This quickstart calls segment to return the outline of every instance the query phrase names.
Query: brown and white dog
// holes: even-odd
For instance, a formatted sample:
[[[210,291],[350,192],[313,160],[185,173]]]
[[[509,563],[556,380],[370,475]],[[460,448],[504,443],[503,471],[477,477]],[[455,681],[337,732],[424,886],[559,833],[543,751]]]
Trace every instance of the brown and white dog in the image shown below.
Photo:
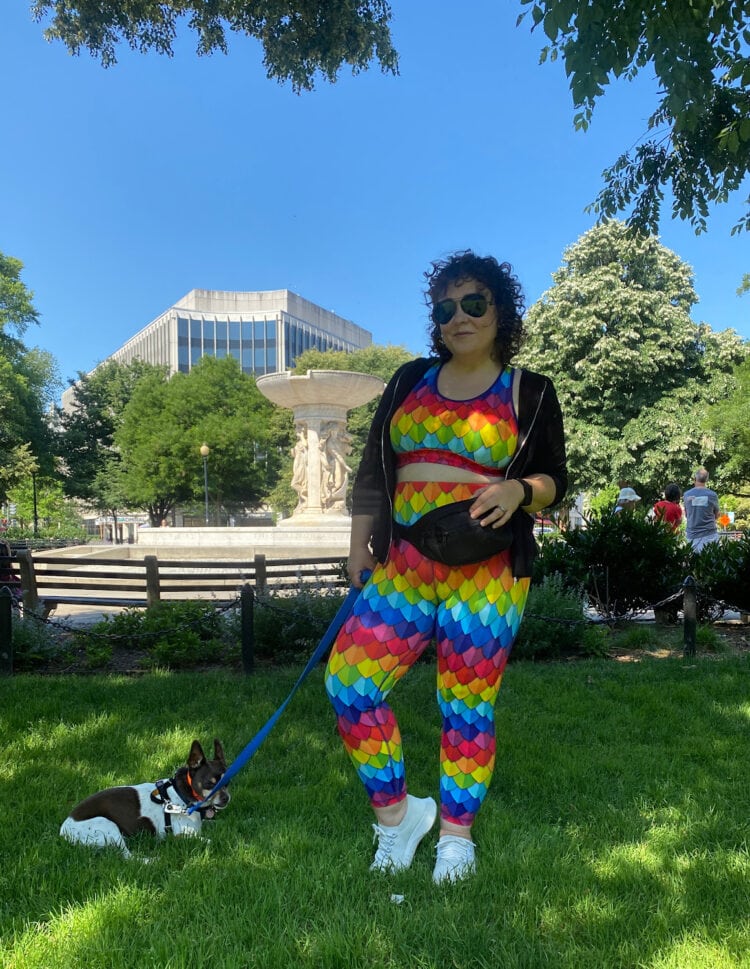
[[[71,842],[101,847],[114,846],[119,848],[125,857],[131,857],[124,838],[146,830],[162,839],[170,831],[176,835],[198,835],[203,821],[213,818],[217,810],[225,807],[231,799],[226,787],[220,789],[208,805],[188,814],[186,808],[203,801],[226,771],[226,760],[221,743],[214,739],[214,759],[207,759],[198,740],[194,740],[185,766],[180,767],[170,779],[155,782],[109,788],[89,796],[75,806],[61,826],[60,834]]]

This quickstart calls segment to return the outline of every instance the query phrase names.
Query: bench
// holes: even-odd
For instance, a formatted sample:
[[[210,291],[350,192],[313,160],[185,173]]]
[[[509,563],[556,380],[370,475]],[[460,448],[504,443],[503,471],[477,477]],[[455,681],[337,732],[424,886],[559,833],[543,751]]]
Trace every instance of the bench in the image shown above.
[[[161,560],[152,554],[140,559],[116,559],[91,556],[34,555],[28,550],[19,549],[17,554],[23,591],[24,608],[46,618],[58,605],[111,606],[126,608],[148,608],[160,602],[201,599],[224,603],[238,599],[243,586],[252,583],[260,594],[272,589],[281,591],[323,584],[328,587],[345,588],[348,584],[341,571],[342,557],[267,560],[263,554],[256,554],[252,560]]]

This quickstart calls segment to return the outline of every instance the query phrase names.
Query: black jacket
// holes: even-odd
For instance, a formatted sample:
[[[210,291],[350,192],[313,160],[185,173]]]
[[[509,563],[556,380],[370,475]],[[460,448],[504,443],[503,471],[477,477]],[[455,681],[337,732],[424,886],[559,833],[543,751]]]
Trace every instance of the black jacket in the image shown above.
[[[377,561],[386,562],[393,535],[393,500],[396,482],[396,457],[390,443],[390,420],[394,412],[429,368],[437,362],[433,359],[420,358],[404,364],[395,374],[385,389],[374,418],[353,488],[353,515],[373,515],[374,522],[370,543]],[[562,415],[553,384],[548,378],[530,371],[522,370],[519,391],[519,434],[517,448],[506,470],[506,478],[519,478],[532,474],[546,473],[554,480],[556,489],[553,504],[559,503],[567,490],[567,473]],[[513,574],[518,577],[530,576],[534,557],[537,551],[533,533],[533,516],[518,509],[512,517],[513,536],[512,553]]]

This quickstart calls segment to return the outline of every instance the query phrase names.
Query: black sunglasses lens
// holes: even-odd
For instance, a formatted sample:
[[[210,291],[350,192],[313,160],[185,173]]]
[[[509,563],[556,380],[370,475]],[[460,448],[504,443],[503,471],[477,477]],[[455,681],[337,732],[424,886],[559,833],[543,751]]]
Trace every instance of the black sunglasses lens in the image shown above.
[[[440,326],[446,325],[454,317],[456,310],[456,301],[452,299],[445,299],[435,304],[432,311],[432,318],[435,323]]]
[[[473,318],[481,318],[486,313],[488,305],[487,298],[482,294],[469,294],[460,299],[460,305],[464,313]],[[447,324],[454,318],[457,308],[456,299],[444,299],[435,304],[432,313],[432,319],[439,327]]]
[[[487,300],[485,296],[481,294],[472,294],[465,297],[461,300],[461,307],[466,314],[474,318],[479,318],[483,316],[487,309]]]

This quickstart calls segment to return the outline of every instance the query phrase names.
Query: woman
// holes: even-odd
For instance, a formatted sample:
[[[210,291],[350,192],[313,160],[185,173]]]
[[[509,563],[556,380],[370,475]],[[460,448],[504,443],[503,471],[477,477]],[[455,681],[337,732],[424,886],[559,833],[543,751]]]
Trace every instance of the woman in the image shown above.
[[[641,500],[641,496],[638,495],[632,487],[624,487],[619,491],[618,496],[614,510],[614,514],[618,514],[624,511],[633,511]]]
[[[662,520],[668,523],[675,532],[679,530],[682,520],[682,509],[679,503],[681,494],[679,486],[675,483],[670,483],[665,487],[664,494],[664,500],[657,501],[653,508],[653,515],[655,520]]]
[[[440,832],[433,881],[458,881],[476,869],[472,825],[489,786],[495,761],[494,707],[506,663],[523,614],[536,547],[533,535],[533,513],[562,500],[567,484],[562,418],[553,386],[547,378],[509,366],[522,336],[523,296],[509,265],[466,251],[434,264],[426,275],[432,322],[430,334],[434,358],[411,361],[400,368],[387,386],[376,413],[354,487],[349,572],[353,584],[364,589],[331,650],[325,684],[337,716],[340,734],[374,808],[378,846],[371,869],[384,871],[408,868],[420,841],[435,823],[435,800],[407,794],[399,729],[385,698],[434,637],[438,655],[438,702],[442,718],[440,765]],[[422,552],[413,528],[427,527],[429,548],[430,516],[469,508],[457,541],[467,546],[470,562],[453,566]],[[477,560],[471,551],[488,543],[504,548]],[[365,569],[373,572],[364,587],[360,577]]]

